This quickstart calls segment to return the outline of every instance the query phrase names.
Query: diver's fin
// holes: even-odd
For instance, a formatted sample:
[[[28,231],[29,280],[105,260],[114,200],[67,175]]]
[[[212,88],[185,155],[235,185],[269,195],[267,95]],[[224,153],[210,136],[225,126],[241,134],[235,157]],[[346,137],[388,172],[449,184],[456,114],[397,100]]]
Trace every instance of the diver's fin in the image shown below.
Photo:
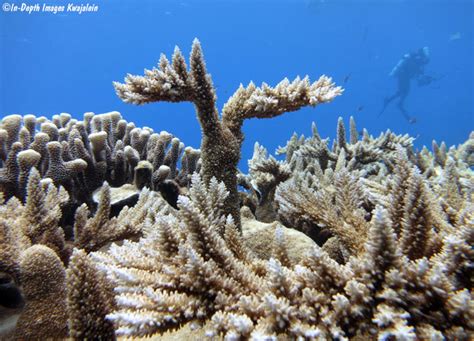
[[[417,121],[416,117],[412,116],[411,115],[410,117],[406,111],[401,109],[403,117],[406,119],[409,124],[415,124]]]

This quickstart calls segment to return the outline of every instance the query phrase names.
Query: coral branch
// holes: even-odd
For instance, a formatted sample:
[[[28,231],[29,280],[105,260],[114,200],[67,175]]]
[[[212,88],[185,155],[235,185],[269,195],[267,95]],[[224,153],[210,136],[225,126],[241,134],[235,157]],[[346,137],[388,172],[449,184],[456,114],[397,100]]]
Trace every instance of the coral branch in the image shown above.
[[[172,65],[162,54],[159,64],[159,69],[145,70],[145,76],[127,76],[124,84],[114,82],[117,95],[127,103],[141,104],[159,101],[168,101],[173,102],[188,101],[194,103],[203,134],[201,147],[202,153],[202,177],[208,183],[214,177],[219,181],[223,181],[230,193],[226,201],[226,212],[232,215],[236,224],[240,227],[239,198],[237,190],[237,166],[240,159],[240,151],[244,137],[241,129],[245,119],[254,118],[270,118],[308,106],[313,106],[330,101],[342,93],[342,87],[336,87],[329,77],[323,76],[317,81],[311,84],[307,76],[303,79],[297,78],[291,83],[286,79],[273,88],[263,83],[259,89],[251,82],[247,88],[240,87],[224,106],[221,121],[215,104],[216,96],[210,75],[207,71],[199,40],[195,39],[191,51],[189,72],[186,71],[186,65],[179,49],[175,49]]]

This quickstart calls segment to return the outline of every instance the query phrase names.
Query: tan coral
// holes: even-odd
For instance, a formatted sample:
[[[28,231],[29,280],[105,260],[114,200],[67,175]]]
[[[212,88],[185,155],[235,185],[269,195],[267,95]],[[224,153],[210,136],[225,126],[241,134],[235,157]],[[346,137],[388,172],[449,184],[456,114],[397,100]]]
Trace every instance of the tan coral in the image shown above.
[[[274,201],[274,197],[276,188],[280,183],[288,179],[291,175],[290,168],[287,164],[278,161],[272,156],[268,157],[268,153],[267,150],[256,142],[254,146],[254,153],[252,159],[248,160],[249,168],[249,176],[251,179],[252,190],[257,192],[258,198],[258,204],[254,213],[259,221],[270,222],[274,221],[277,217]]]
[[[247,207],[234,220],[227,204],[235,188],[236,164],[242,139],[241,125],[249,117],[269,117],[329,100],[339,92],[326,77],[311,85],[307,79],[283,82],[272,89],[269,85],[241,87],[225,106],[221,120],[217,115],[213,85],[206,71],[199,45],[194,44],[189,72],[178,50],[170,63],[162,56],[159,69],[147,71],[145,77],[128,76],[126,85],[117,85],[118,94],[130,101],[193,101],[208,141],[203,143],[204,180],[199,178],[199,152],[188,148],[166,131],[159,134],[123,121],[117,111],[102,115],[86,114],[80,123],[67,114],[56,115],[51,119],[14,115],[3,119],[0,128],[0,157],[5,165],[0,174],[0,274],[20,293],[22,284],[27,304],[14,332],[17,338],[66,338],[68,314],[72,338],[114,337],[113,332],[125,336],[205,337],[235,339],[357,339],[426,338],[468,339],[474,334],[474,309],[472,296],[474,251],[474,223],[472,155],[472,134],[467,142],[455,148],[433,142],[433,150],[414,151],[412,138],[387,131],[374,139],[365,129],[360,139],[351,117],[349,142],[343,120],[338,120],[336,141],[330,149],[313,124],[313,137],[294,136],[279,152],[286,153],[286,161],[278,162],[257,145],[250,175],[240,179],[258,191],[278,186],[275,197],[266,195],[268,207],[278,207],[278,218],[290,227],[317,233],[311,237],[324,247],[317,247],[311,239],[276,222],[269,224],[256,221]],[[75,194],[74,200],[89,202],[89,189],[100,187],[105,177],[119,187],[139,176],[134,170],[144,170],[146,181],[134,181],[138,187],[149,182],[154,189],[172,183],[176,209],[167,204],[159,194],[143,189],[135,206],[123,208],[116,217],[110,218],[112,200],[107,183],[99,191],[99,208],[92,214],[84,204],[76,213],[75,240],[66,242],[59,222],[69,197],[64,187],[56,188],[55,183],[90,186],[85,196]],[[71,244],[96,252],[90,257],[77,250],[68,269],[69,313],[65,310],[66,295],[65,270]],[[209,150],[214,132],[223,144],[220,150]],[[225,177],[225,184],[207,176],[214,171]],[[238,217],[242,216],[243,235],[238,230]],[[15,327],[17,312],[7,322]],[[115,308],[107,295],[115,292]],[[181,171],[177,169],[178,158],[183,153]],[[230,155],[232,159],[223,165],[219,160]],[[25,192],[22,187],[29,171],[29,181]],[[188,195],[177,198],[182,186]]]
[[[22,314],[17,324],[16,331],[14,335],[15,339],[32,339],[63,338],[67,337],[66,288],[65,283],[66,275],[64,267],[61,261],[53,250],[45,246],[39,245],[34,245],[22,253],[22,257],[20,263],[20,277],[23,284],[23,291],[25,296],[26,304]]]
[[[74,232],[74,246],[83,249],[87,252],[96,251],[105,246],[115,241],[139,238],[143,231],[143,226],[148,215],[153,213],[166,212],[168,206],[163,201],[157,200],[153,202],[153,198],[157,198],[157,194],[147,189],[142,190],[136,204],[130,208],[126,207],[122,209],[117,217],[110,218],[111,203],[110,188],[106,182],[100,190],[100,195],[98,209],[92,217],[88,218],[89,214],[88,208],[84,205],[78,208],[75,219]]]
[[[294,237],[284,229],[253,221],[248,212],[243,220],[244,236],[240,240],[230,219],[222,216],[222,203],[226,194],[222,186],[213,181],[207,189],[195,176],[189,198],[180,198],[180,211],[156,217],[150,223],[147,235],[139,242],[111,248],[109,252],[93,254],[97,264],[121,291],[116,296],[118,309],[108,316],[118,325],[117,333],[130,336],[160,334],[175,326],[194,322],[206,329],[207,336],[240,337],[343,337],[397,335],[410,335],[423,338],[433,321],[437,321],[436,334],[464,336],[470,330],[467,321],[469,310],[462,305],[469,300],[466,292],[451,293],[454,276],[448,277],[442,264],[454,261],[447,249],[441,258],[421,259],[415,262],[402,255],[404,248],[392,227],[387,210],[380,206],[374,211],[363,247],[344,265],[339,264],[307,238]],[[469,235],[463,234],[458,237],[456,255],[464,254],[463,263],[467,262]],[[306,255],[298,259],[290,245],[303,245],[306,238],[308,244]],[[266,248],[271,251],[263,255],[268,261],[259,260],[249,249],[260,250]],[[428,311],[432,294],[437,297],[439,304],[437,312]],[[246,224],[262,225],[258,232],[246,234]],[[420,311],[415,303],[420,298]],[[242,241],[251,240],[245,245],[239,245]],[[398,318],[389,323],[390,316]]]
[[[51,120],[30,115],[21,116],[15,115],[5,117],[0,124],[0,158],[3,162],[0,171],[0,190],[8,198],[15,196],[24,201],[26,192],[25,188],[30,169],[34,166],[39,172],[42,178],[51,178],[56,187],[63,186],[70,194],[70,205],[73,210],[82,203],[92,206],[92,193],[106,181],[114,187],[132,183],[135,177],[135,167],[141,161],[147,161],[153,166],[152,173],[157,172],[160,166],[166,165],[170,168],[169,179],[179,181],[180,186],[188,186],[191,174],[199,168],[200,152],[189,147],[187,154],[183,153],[184,145],[180,140],[166,132],[155,133],[150,127],[138,128],[132,123],[127,123],[117,111],[103,114],[86,113],[83,120],[72,119],[70,114],[54,115]],[[148,179],[144,183],[140,183],[138,187],[146,186],[156,190],[159,184]],[[179,162],[182,154],[181,162],[185,164],[183,169],[179,169]],[[160,155],[154,155],[159,149]]]
[[[110,340],[115,338],[115,334],[112,323],[106,320],[105,316],[110,313],[113,306],[112,294],[105,279],[102,274],[97,271],[94,265],[88,258],[87,254],[81,250],[75,250],[71,258],[70,265],[67,271],[67,288],[68,295],[67,300],[69,324],[69,335],[75,340],[92,339],[101,338]]]
[[[285,247],[289,257],[290,257],[291,263],[296,264],[304,260],[308,252],[313,248],[315,243],[306,235],[296,230],[288,228],[277,222],[271,223],[265,223],[252,219],[247,219],[243,218],[242,223],[242,237],[245,244],[258,258],[266,260],[270,259],[273,255],[273,246],[272,244],[275,237],[276,230],[281,229],[283,236]]]
[[[295,111],[305,106],[315,106],[321,103],[329,102],[342,93],[342,87],[336,87],[330,78],[323,76],[316,82],[310,83],[308,76],[302,79],[297,77],[292,83],[286,78],[273,88],[264,83],[258,88],[252,82],[246,87],[241,86],[229,99],[222,109],[222,116],[220,120],[216,105],[216,94],[211,78],[207,71],[199,41],[194,39],[190,59],[190,69],[188,70],[180,50],[176,46],[171,64],[164,55],[160,55],[159,68],[145,71],[145,76],[136,76],[128,75],[125,79],[125,84],[114,83],[117,94],[125,102],[139,104],[161,101],[177,102],[188,101],[194,103],[203,134],[201,143],[202,163],[202,173],[204,181],[209,182],[212,177],[224,182],[230,193],[226,200],[226,212],[232,215],[236,224],[240,227],[239,204],[239,196],[237,190],[237,165],[240,159],[240,151],[244,137],[242,131],[243,120],[254,118],[269,118],[278,116],[286,112]]]

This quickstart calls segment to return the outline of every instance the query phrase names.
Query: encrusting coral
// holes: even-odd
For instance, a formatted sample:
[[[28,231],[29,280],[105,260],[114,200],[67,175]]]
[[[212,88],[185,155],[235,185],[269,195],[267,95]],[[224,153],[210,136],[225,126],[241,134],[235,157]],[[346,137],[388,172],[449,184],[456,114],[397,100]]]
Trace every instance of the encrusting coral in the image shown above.
[[[471,292],[474,281],[474,132],[464,144],[451,148],[433,141],[432,149],[415,150],[411,136],[400,136],[388,131],[374,138],[365,129],[360,137],[354,119],[350,118],[349,139],[342,118],[337,123],[337,137],[330,148],[328,139],[322,139],[314,123],[311,138],[294,136],[277,153],[286,155],[283,161],[272,156],[257,142],[247,175],[236,172],[243,136],[240,128],[247,117],[271,117],[306,106],[329,101],[341,92],[325,76],[311,85],[307,79],[283,82],[271,89],[268,85],[241,87],[227,102],[219,119],[215,103],[215,92],[205,66],[198,41],[194,41],[189,72],[177,48],[171,63],[162,56],[159,69],[147,70],[144,77],[128,76],[125,85],[115,84],[118,95],[128,102],[193,101],[203,130],[202,154],[166,132],[155,133],[149,128],[137,128],[115,112],[99,115],[86,113],[82,122],[61,113],[50,121],[43,117],[11,115],[1,119],[0,131],[0,338],[19,339],[113,339],[117,337],[205,338],[235,340],[391,339],[416,340],[435,339],[470,340],[474,332],[474,305]],[[237,181],[248,191],[237,193]],[[238,211],[239,196],[244,198]]]
[[[176,102],[192,102],[195,106],[197,117],[202,129],[201,155],[203,180],[209,182],[212,177],[224,182],[230,192],[225,205],[226,212],[232,215],[236,224],[240,227],[239,198],[237,187],[237,166],[240,159],[240,151],[244,137],[242,130],[244,120],[252,118],[272,118],[287,112],[295,111],[305,106],[313,106],[329,102],[342,93],[342,88],[336,86],[327,76],[321,76],[318,81],[311,84],[308,77],[301,79],[297,77],[292,83],[286,78],[273,88],[264,83],[258,88],[252,82],[246,87],[241,85],[225,104],[220,119],[216,106],[216,93],[210,76],[207,72],[199,40],[195,39],[191,51],[189,72],[180,48],[175,48],[171,63],[162,54],[159,63],[159,69],[145,70],[145,76],[127,75],[124,85],[115,81],[114,85],[118,96],[127,103],[142,104],[161,101]]]

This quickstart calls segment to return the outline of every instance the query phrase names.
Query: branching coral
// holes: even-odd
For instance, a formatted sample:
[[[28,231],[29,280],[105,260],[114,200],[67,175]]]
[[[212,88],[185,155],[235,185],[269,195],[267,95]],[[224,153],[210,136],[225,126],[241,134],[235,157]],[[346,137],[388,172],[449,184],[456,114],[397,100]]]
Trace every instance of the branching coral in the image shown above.
[[[150,128],[138,128],[132,123],[127,123],[117,111],[98,115],[86,113],[82,121],[73,119],[67,114],[55,115],[52,121],[30,115],[23,116],[13,115],[3,118],[0,125],[0,145],[2,165],[0,172],[0,189],[7,199],[14,195],[24,201],[26,193],[26,183],[30,170],[34,167],[38,170],[41,178],[51,178],[56,187],[62,186],[69,192],[71,204],[78,205],[85,203],[92,207],[92,193],[106,181],[114,187],[132,183],[139,189],[145,186],[158,191],[160,183],[167,179],[177,181],[177,186],[187,187],[192,173],[200,168],[200,151],[189,147],[185,147],[179,139],[164,131],[156,133]],[[169,171],[164,175],[160,167],[168,167]],[[182,166],[181,170],[177,169],[180,158]]]
[[[230,217],[225,217],[222,205],[227,194],[223,185],[212,180],[207,187],[196,175],[188,197],[180,197],[179,210],[150,220],[144,239],[113,247],[106,253],[94,253],[92,257],[98,267],[104,271],[115,288],[117,309],[107,317],[114,322],[118,335],[137,336],[152,335],[193,322],[202,325],[210,337],[220,335],[230,339],[285,336],[292,338],[341,338],[362,335],[395,336],[405,332],[413,338],[424,338],[430,330],[446,337],[467,338],[472,328],[468,322],[472,315],[472,295],[456,278],[464,278],[460,271],[458,276],[448,270],[460,267],[465,270],[472,256],[470,235],[466,234],[468,226],[461,227],[455,241],[448,236],[442,241],[444,250],[431,257],[409,260],[403,239],[396,236],[387,211],[379,206],[368,223],[366,240],[361,249],[344,265],[339,264],[316,244],[298,265],[288,261],[285,242],[276,230],[274,257],[266,261],[258,260],[243,244]],[[436,296],[436,305],[430,298]]]
[[[273,88],[264,83],[258,88],[252,82],[246,87],[241,85],[224,106],[221,119],[216,108],[216,96],[211,77],[207,72],[199,41],[194,39],[190,59],[190,67],[188,72],[184,57],[176,46],[171,63],[164,55],[160,55],[159,68],[145,71],[145,76],[136,76],[128,75],[125,79],[125,84],[114,83],[117,95],[127,103],[142,104],[161,101],[178,102],[188,101],[194,103],[203,135],[201,144],[202,158],[202,173],[204,181],[209,182],[212,177],[224,182],[229,192],[225,206],[226,212],[232,215],[236,224],[240,227],[239,200],[237,189],[237,165],[240,159],[240,151],[243,140],[242,127],[244,120],[252,118],[271,118],[287,112],[295,111],[305,106],[315,106],[321,103],[329,102],[342,93],[342,89],[334,85],[330,78],[323,76],[316,82],[310,83],[309,78],[297,78],[291,82],[286,78]]]
[[[72,254],[70,265],[67,271],[67,282],[68,296],[67,301],[69,320],[69,334],[74,340],[95,339],[101,339],[112,340],[115,336],[114,328],[111,322],[104,319],[111,310],[114,305],[108,285],[102,274],[98,272],[84,251],[77,250]]]
[[[243,292],[257,291],[260,280],[254,273],[246,268],[244,261],[237,256],[243,253],[238,234],[228,230],[236,228],[232,218],[223,216],[224,201],[228,193],[222,183],[218,184],[215,179],[206,187],[196,174],[190,192],[190,199],[181,196],[179,203],[180,210],[166,215],[156,216],[149,224],[146,237],[137,243],[125,243],[122,247],[113,245],[108,253],[98,253],[94,255],[98,267],[108,270],[108,277],[121,292],[117,300],[119,310],[111,314],[110,318],[119,326],[118,333],[143,335],[173,327],[188,321],[203,319],[217,309],[225,307],[227,300]],[[221,235],[227,235],[233,242],[233,248],[229,249]],[[136,316],[132,320],[127,316]]]
[[[265,148],[256,143],[254,147],[254,153],[252,159],[248,160],[249,168],[249,175],[252,188],[257,193],[259,206],[258,204],[255,214],[260,221],[270,222],[274,221],[276,217],[276,213],[274,205],[274,196],[277,185],[289,178],[291,174],[290,169],[288,165],[278,161],[272,156],[268,157],[268,153]]]
[[[209,337],[222,336],[230,339],[267,338],[341,338],[364,337],[423,339],[433,335],[454,339],[467,339],[473,331],[472,279],[474,259],[474,209],[468,193],[455,175],[448,181],[435,181],[439,176],[418,171],[414,164],[419,158],[416,153],[410,154],[401,144],[395,145],[388,160],[374,168],[369,164],[356,163],[347,157],[353,147],[351,143],[329,152],[337,156],[327,160],[326,168],[322,168],[318,158],[300,154],[304,141],[293,150],[291,159],[306,156],[304,161],[280,162],[267,157],[264,149],[257,146],[250,179],[258,190],[276,179],[259,173],[284,174],[278,183],[275,198],[280,218],[287,224],[298,223],[330,232],[333,237],[327,241],[320,235],[322,248],[308,240],[304,246],[309,252],[304,256],[295,257],[289,251],[293,236],[272,224],[261,236],[253,235],[252,240],[259,240],[258,249],[272,249],[260,258],[248,247],[256,247],[239,234],[231,215],[226,215],[225,200],[229,194],[223,183],[213,179],[208,183],[195,174],[187,196],[180,196],[177,210],[170,207],[158,193],[143,189],[136,205],[122,210],[115,218],[109,218],[111,195],[108,184],[100,190],[98,211],[91,217],[84,205],[76,213],[74,239],[66,243],[58,227],[62,203],[67,202],[67,192],[55,187],[52,181],[42,180],[35,168],[31,169],[26,188],[26,204],[13,197],[1,206],[1,241],[0,268],[19,278],[25,287],[34,288],[38,275],[44,272],[43,260],[55,265],[49,278],[50,291],[34,299],[29,289],[25,291],[26,305],[13,332],[20,336],[64,336],[66,332],[65,316],[69,318],[69,334],[72,338],[155,335],[188,325],[200,326]],[[34,309],[40,314],[46,314],[44,295],[62,317],[54,326],[44,326],[29,320],[25,312]],[[445,193],[455,183],[459,189],[457,200],[450,203],[461,209],[450,216],[435,198],[436,193]],[[93,253],[90,257],[83,251],[75,251],[65,277],[63,262],[57,257],[70,248],[69,244]],[[442,174],[457,174],[448,156]],[[33,263],[26,261],[33,250],[37,255]],[[110,246],[109,241],[133,238]],[[470,177],[466,170],[462,179]]]
[[[98,208],[94,216],[88,219],[89,213],[86,205],[83,204],[76,212],[74,230],[74,246],[85,250],[88,252],[99,249],[111,242],[126,239],[132,239],[141,235],[141,231],[140,223],[145,219],[151,208],[151,203],[148,199],[151,195],[149,190],[144,190],[141,194],[136,205],[132,208],[125,207],[120,213],[118,217],[109,218],[111,209],[110,196],[110,189],[107,183],[101,188]],[[167,209],[162,207],[161,209]]]
[[[349,171],[356,170],[362,170],[369,175],[379,174],[382,171],[384,175],[391,169],[393,161],[397,154],[397,148],[401,147],[411,155],[413,147],[413,138],[407,135],[397,135],[389,130],[381,134],[376,138],[372,137],[365,129],[361,139],[355,125],[355,121],[351,116],[350,123],[350,141],[346,140],[346,130],[342,118],[339,118],[337,126],[337,135],[332,148],[328,147],[328,139],[322,139],[319,134],[316,126],[313,122],[312,128],[313,136],[306,138],[303,136],[299,137],[295,134],[287,143],[286,147],[281,147],[277,150],[277,154],[285,154],[286,160],[293,169],[304,169],[310,164],[315,162],[319,163],[320,168],[324,171],[329,168],[335,169],[338,159],[344,159],[347,167]],[[344,152],[343,157],[340,153]]]
[[[331,234],[336,237],[342,244],[334,252],[341,253],[346,260],[349,254],[358,253],[363,246],[367,234],[368,224],[366,217],[367,212],[363,208],[363,203],[366,199],[362,185],[355,175],[348,173],[347,168],[341,168],[338,172],[313,173],[297,173],[289,180],[278,186],[276,193],[276,198],[280,219],[288,226],[300,229],[312,237],[318,244],[323,245]]]
[[[283,162],[269,156],[265,148],[256,143],[249,175],[237,174],[245,118],[269,118],[307,106],[330,101],[342,91],[324,76],[312,85],[307,79],[285,80],[272,89],[269,85],[240,87],[226,103],[219,118],[215,103],[215,92],[197,40],[193,43],[189,71],[180,52],[176,49],[171,63],[162,55],[158,69],[146,70],[144,77],[127,75],[126,84],[115,84],[118,95],[126,101],[139,104],[157,101],[189,101],[194,103],[203,132],[202,155],[165,131],[158,134],[125,121],[116,112],[100,115],[86,113],[80,123],[67,114],[55,115],[51,121],[43,117],[11,115],[2,119],[0,126],[0,319],[0,337],[17,339],[34,338],[113,339],[118,336],[176,336],[222,338],[229,340],[266,339],[470,339],[474,333],[474,309],[472,291],[474,269],[473,138],[455,148],[433,142],[433,151],[414,151],[412,138],[387,131],[374,139],[365,129],[361,138],[351,117],[348,141],[343,120],[339,118],[336,139],[330,149],[313,124],[313,137],[295,136],[277,152],[287,154]],[[245,206],[238,212],[237,179],[248,191],[246,201],[255,205],[254,214]]]
[[[146,189],[141,192],[137,202],[134,207],[122,209],[117,217],[110,217],[111,204],[110,199],[110,189],[107,183],[101,188],[98,209],[92,215],[85,204],[78,208],[75,215],[74,230],[71,239],[66,241],[63,229],[60,225],[61,215],[61,206],[68,202],[68,194],[61,186],[58,190],[53,183],[48,183],[43,187],[38,171],[34,168],[29,175],[27,196],[25,204],[21,204],[16,198],[12,198],[7,202],[0,206],[0,222],[6,226],[5,247],[8,251],[9,244],[14,245],[18,253],[32,245],[39,244],[46,245],[56,252],[66,265],[67,264],[72,247],[84,249],[88,252],[98,250],[102,247],[114,241],[138,238],[142,233],[142,224],[149,214],[159,214],[172,208],[161,200],[154,204],[152,198],[156,197],[156,193]],[[9,264],[10,256],[5,259],[5,265]]]
[[[411,138],[406,136],[398,136],[388,132],[374,139],[366,131],[361,141],[354,138],[355,122],[351,117],[351,144],[345,140],[345,130],[342,120],[338,120],[337,141],[332,151],[327,148],[327,140],[321,139],[313,123],[313,137],[307,139],[292,137],[287,146],[278,150],[279,153],[286,153],[286,165],[290,166],[293,173],[289,180],[280,184],[277,189],[275,198],[278,209],[279,218],[289,226],[303,230],[312,235],[319,244],[325,241],[318,238],[321,230],[328,231],[339,240],[336,249],[332,239],[325,247],[332,250],[345,249],[351,254],[363,245],[367,230],[367,223],[376,205],[382,205],[387,209],[397,235],[404,234],[403,240],[415,238],[426,245],[414,245],[411,240],[406,245],[414,248],[412,258],[419,258],[426,251],[439,246],[439,238],[434,238],[433,228],[446,234],[459,219],[458,215],[472,200],[472,195],[468,188],[473,175],[461,156],[466,154],[464,144],[457,149],[451,148],[444,167],[428,166],[435,159],[427,150],[414,151]],[[422,175],[417,168],[421,163],[427,167]],[[461,169],[463,178],[458,175]],[[437,196],[442,200],[434,200]]]
[[[58,190],[52,182],[43,183],[37,170],[33,167],[28,180],[26,201],[23,205],[15,196],[0,206],[0,274],[4,280],[8,280],[8,288],[3,291],[3,283],[0,283],[0,292],[6,295],[0,302],[0,311],[7,316],[19,316],[16,329],[10,332],[9,336],[22,339],[27,338],[61,338],[67,336],[67,328],[65,267],[68,263],[72,247],[78,247],[90,251],[96,251],[114,241],[137,238],[141,235],[143,226],[149,215],[162,214],[172,208],[163,201],[153,200],[160,195],[147,189],[143,190],[136,205],[131,208],[125,207],[116,218],[109,218],[110,206],[109,188],[106,184],[101,190],[102,195],[97,212],[89,218],[89,213],[85,204],[77,210],[73,240],[66,241],[63,230],[59,224],[61,217],[61,206],[68,201],[68,194],[62,187]],[[86,262],[80,253],[70,268],[71,276],[80,277],[70,281],[70,287],[82,285],[84,281],[91,284],[93,280],[100,281],[99,276],[82,280],[79,273],[85,269],[93,269],[93,265],[81,264]],[[74,307],[81,307],[82,303],[77,301],[79,294],[73,297],[69,288],[70,301],[74,301]],[[91,336],[90,332],[85,334],[72,333],[71,336],[79,338],[83,335]],[[46,319],[52,314],[54,323]],[[73,308],[77,315],[70,314],[76,318],[79,313]],[[3,321],[2,315],[0,321],[7,323],[10,320]],[[95,301],[91,295],[91,302]],[[3,307],[4,303],[9,306]]]

